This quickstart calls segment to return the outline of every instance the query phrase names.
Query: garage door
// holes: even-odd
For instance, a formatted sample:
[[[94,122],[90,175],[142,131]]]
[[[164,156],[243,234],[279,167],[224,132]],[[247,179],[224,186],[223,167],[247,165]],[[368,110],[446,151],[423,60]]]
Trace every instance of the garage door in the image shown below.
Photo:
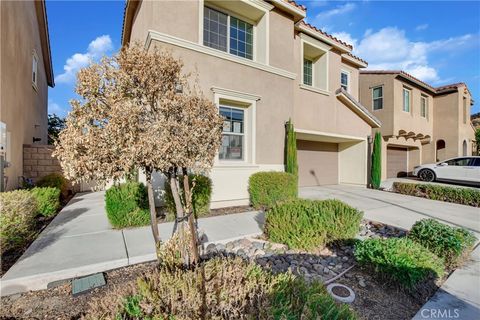
[[[329,143],[301,140],[297,140],[297,152],[299,171],[299,186],[312,186],[332,184],[338,184],[338,144],[334,143]]]
[[[408,164],[408,152],[406,148],[387,147],[387,178],[392,178],[406,176],[408,169],[407,170]]]

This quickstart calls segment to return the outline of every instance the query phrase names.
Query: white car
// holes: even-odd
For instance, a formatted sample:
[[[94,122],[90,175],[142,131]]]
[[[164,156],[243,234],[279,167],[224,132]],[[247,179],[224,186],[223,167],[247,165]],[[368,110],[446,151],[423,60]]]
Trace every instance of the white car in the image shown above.
[[[480,186],[480,156],[468,156],[464,157],[454,158],[432,164],[426,164],[414,167],[413,175],[419,178],[423,181],[429,182],[439,180],[452,181],[478,185]]]

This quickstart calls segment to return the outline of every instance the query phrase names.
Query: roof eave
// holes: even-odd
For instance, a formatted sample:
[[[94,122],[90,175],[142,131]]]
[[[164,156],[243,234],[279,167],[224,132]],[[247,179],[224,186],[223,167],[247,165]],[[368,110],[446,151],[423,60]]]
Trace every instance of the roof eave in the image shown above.
[[[50,41],[49,39],[48,22],[46,9],[45,0],[39,1],[34,1],[37,17],[39,27],[41,44],[43,60],[46,71],[47,84],[52,88],[55,86],[54,79],[53,67],[51,55]]]
[[[122,33],[121,38],[122,42],[122,46],[127,44],[130,42],[132,23],[133,25],[133,19],[135,15],[137,9],[142,0],[127,0],[125,5],[125,9],[123,23]]]
[[[344,102],[348,103],[355,113],[366,122],[373,128],[380,128],[381,124],[380,120],[373,115],[346,91],[342,88],[340,88],[335,91],[336,96]]]
[[[342,54],[341,57],[346,60],[352,63],[361,68],[365,68],[368,67],[368,63],[365,62],[355,58],[347,54]]]
[[[346,53],[351,52],[351,48],[341,44],[326,36],[309,28],[304,26],[300,23],[295,23],[295,27],[298,31],[302,32],[330,45],[343,53]]]
[[[293,15],[295,23],[299,21],[300,21],[306,17],[306,11],[305,11],[290,4],[282,0],[270,0],[271,3],[285,11]]]

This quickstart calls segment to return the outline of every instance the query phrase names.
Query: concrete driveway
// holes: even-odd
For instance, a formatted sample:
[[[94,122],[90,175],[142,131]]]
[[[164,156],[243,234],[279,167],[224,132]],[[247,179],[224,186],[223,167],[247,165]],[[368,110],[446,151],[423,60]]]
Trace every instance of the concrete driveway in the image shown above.
[[[480,236],[480,208],[476,208],[472,207],[404,195],[383,191],[368,189],[364,187],[347,185],[328,185],[330,186],[307,187],[303,187],[299,189],[299,196],[303,198],[312,199],[338,199],[364,212],[364,218],[385,223],[409,230],[413,224],[418,220],[425,218],[434,218],[444,223],[456,226],[460,226],[468,229],[476,233],[478,239]]]

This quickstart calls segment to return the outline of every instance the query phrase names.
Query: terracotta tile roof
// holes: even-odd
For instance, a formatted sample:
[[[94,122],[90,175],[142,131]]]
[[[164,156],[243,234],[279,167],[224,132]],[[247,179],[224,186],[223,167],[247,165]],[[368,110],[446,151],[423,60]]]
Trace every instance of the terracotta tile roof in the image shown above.
[[[327,33],[308,23],[302,20],[300,23],[301,25],[306,27],[323,35],[342,45],[348,47],[351,51],[353,48],[353,46]]]
[[[306,12],[307,8],[303,5],[298,4],[294,1],[292,0],[283,0],[283,1],[300,9]]]
[[[401,70],[361,70],[360,73],[363,74],[396,74],[401,75],[406,78],[410,80],[418,83],[429,90],[436,93],[436,89],[430,85],[424,82],[410,74]]]
[[[462,82],[458,82],[460,83],[455,83],[442,86],[441,86],[434,88],[438,91],[443,91],[451,89],[458,89],[458,87],[463,86],[467,87],[466,86],[466,84]]]
[[[359,57],[352,54],[352,53],[349,52],[345,54],[357,60],[359,60],[359,61],[364,63],[364,64],[368,65],[368,62]]]
[[[377,127],[381,127],[381,121],[375,116],[365,107],[343,88],[340,88],[335,91],[335,93],[337,96],[342,94],[350,100],[356,107],[358,109],[373,122],[376,126]]]

